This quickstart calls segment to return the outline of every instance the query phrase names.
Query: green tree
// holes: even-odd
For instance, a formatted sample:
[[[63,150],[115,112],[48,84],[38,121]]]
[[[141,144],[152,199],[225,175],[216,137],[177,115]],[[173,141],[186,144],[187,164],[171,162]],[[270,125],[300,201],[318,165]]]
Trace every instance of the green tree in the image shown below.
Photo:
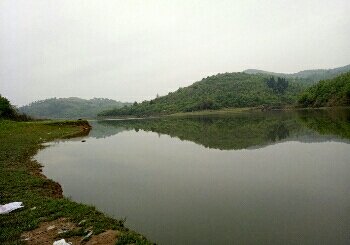
[[[349,72],[332,79],[320,81],[320,82],[312,86],[302,93],[299,97],[298,102],[300,106],[305,107],[311,107],[334,106],[350,106],[350,72]]]
[[[3,97],[0,94],[0,118],[11,118],[15,117],[16,113],[16,112],[13,106],[12,106],[7,98]]]

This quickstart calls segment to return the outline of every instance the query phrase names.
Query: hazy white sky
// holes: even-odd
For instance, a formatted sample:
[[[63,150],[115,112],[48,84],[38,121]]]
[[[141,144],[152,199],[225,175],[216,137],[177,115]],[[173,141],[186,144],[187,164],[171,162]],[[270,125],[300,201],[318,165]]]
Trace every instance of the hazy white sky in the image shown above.
[[[330,68],[350,64],[350,0],[233,0],[229,1],[217,0],[208,1],[146,0],[135,1],[131,0],[114,1],[100,0],[66,0],[44,0],[40,1],[28,0],[0,0],[0,93],[10,99],[14,105],[22,105],[38,99],[75,96],[84,98],[105,97],[125,101],[139,101],[152,98],[158,93],[162,95],[181,87],[187,86],[203,77],[221,72],[241,71],[248,68],[255,68],[280,72],[293,72],[306,69],[321,68]]]

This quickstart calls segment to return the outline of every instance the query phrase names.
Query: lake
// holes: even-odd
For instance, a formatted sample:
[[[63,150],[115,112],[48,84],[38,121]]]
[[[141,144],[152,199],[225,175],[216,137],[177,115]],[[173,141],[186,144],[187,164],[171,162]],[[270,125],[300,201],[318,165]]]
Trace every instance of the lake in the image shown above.
[[[45,175],[61,184],[65,196],[86,204],[91,204],[107,214],[117,218],[126,218],[126,226],[133,229],[160,244],[350,244],[350,110],[307,110],[305,111],[252,113],[154,119],[90,121],[93,128],[88,137],[55,142],[37,154],[36,159],[44,165],[43,171]]]

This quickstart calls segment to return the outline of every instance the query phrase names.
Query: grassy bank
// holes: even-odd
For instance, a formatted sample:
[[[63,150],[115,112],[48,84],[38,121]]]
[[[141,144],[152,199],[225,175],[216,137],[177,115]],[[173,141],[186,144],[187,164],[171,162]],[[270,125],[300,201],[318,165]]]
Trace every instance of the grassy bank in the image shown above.
[[[201,116],[214,115],[229,114],[233,114],[251,111],[261,111],[259,108],[255,107],[248,107],[246,108],[227,108],[215,110],[205,110],[190,112],[183,112],[171,114],[166,116],[167,117],[180,117],[185,116],[183,117],[190,116]]]
[[[255,107],[247,107],[245,108],[228,108],[213,110],[205,110],[189,112],[180,112],[167,115],[147,116],[141,117],[121,116],[100,117],[97,118],[97,120],[116,119],[126,120],[137,119],[150,119],[155,118],[174,117],[178,117],[199,116],[220,115],[232,114],[236,114],[245,112],[256,111],[261,111],[261,108]]]
[[[350,106],[344,106],[322,107],[304,107],[288,106],[284,106],[286,107],[276,108],[268,108],[264,110],[264,108],[260,107],[235,108],[228,108],[217,110],[207,110],[191,112],[176,113],[164,116],[165,117],[178,117],[199,116],[221,115],[240,114],[238,113],[250,112],[254,112],[275,111],[302,111],[307,110],[311,111],[324,110],[339,110],[350,109]]]
[[[32,159],[39,149],[43,147],[42,143],[54,140],[55,139],[64,138],[87,134],[89,130],[89,124],[85,121],[45,122],[17,122],[0,120],[0,204],[17,201],[23,202],[24,208],[11,212],[10,214],[0,215],[0,244],[26,244],[20,237],[26,231],[30,231],[37,228],[44,222],[53,221],[61,218],[65,218],[75,224],[75,228],[65,233],[57,234],[57,240],[61,237],[83,237],[92,231],[91,238],[107,230],[116,230],[118,239],[117,244],[150,244],[144,237],[124,227],[124,221],[110,218],[98,211],[93,207],[76,203],[62,196],[62,191],[59,185],[41,174],[39,163]]]

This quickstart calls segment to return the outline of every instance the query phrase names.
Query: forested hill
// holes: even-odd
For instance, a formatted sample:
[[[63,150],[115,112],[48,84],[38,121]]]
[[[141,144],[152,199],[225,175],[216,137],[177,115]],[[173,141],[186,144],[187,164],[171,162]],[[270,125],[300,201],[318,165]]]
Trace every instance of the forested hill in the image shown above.
[[[229,107],[248,107],[264,105],[278,106],[295,103],[297,99],[297,95],[302,91],[303,86],[295,82],[289,82],[285,79],[279,78],[274,78],[264,75],[255,75],[243,73],[224,73],[205,78],[187,87],[178,89],[177,91],[169,93],[168,95],[157,98],[150,101],[145,101],[139,104],[135,102],[133,106],[110,110],[99,114],[101,116],[107,117],[114,116],[144,116],[169,114],[179,112],[187,112],[211,109],[219,109]]]
[[[299,102],[300,106],[307,107],[312,107],[335,106],[350,106],[350,72],[349,72],[332,79],[326,80],[321,81],[304,91],[300,97]]]
[[[44,100],[37,101],[25,106],[19,108],[19,111],[26,114],[36,118],[69,118],[73,119],[80,118],[92,118],[96,117],[98,113],[102,111],[114,108],[118,108],[122,107],[126,105],[130,105],[130,103],[124,103],[117,101],[109,99],[101,98],[96,98],[88,100],[83,99],[74,97],[68,98],[52,98]]]
[[[264,74],[274,76],[282,77],[290,79],[303,80],[308,84],[312,84],[317,82],[321,80],[324,80],[333,78],[339,75],[350,71],[350,65],[345,66],[332,69],[324,69],[306,70],[295,73],[290,74],[282,73],[278,73],[260,70],[252,69],[245,70],[244,72],[250,74]]]

